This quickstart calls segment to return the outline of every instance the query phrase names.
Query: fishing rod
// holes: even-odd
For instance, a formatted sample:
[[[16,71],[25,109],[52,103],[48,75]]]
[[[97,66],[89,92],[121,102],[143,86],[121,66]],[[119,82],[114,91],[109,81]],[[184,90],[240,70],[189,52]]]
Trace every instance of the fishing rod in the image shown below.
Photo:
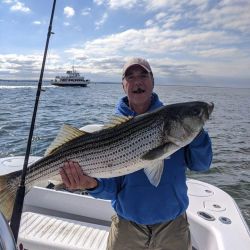
[[[22,174],[19,186],[17,191],[12,215],[10,222],[10,226],[15,240],[17,242],[18,235],[20,224],[23,205],[25,193],[25,181],[29,158],[32,140],[35,123],[37,111],[42,84],[44,70],[46,59],[49,42],[51,34],[53,34],[52,29],[52,25],[54,14],[55,7],[56,3],[56,0],[54,0],[48,30],[46,43],[44,52],[42,65],[40,73],[40,77],[38,83],[35,103],[30,128],[25,157],[23,167]]]

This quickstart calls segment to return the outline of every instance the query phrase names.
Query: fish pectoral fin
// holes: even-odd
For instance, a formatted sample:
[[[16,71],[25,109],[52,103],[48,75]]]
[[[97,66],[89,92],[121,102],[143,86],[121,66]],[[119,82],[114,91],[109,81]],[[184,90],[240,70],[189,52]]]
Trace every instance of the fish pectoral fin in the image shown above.
[[[164,166],[164,164],[163,160],[159,160],[161,161],[153,161],[149,167],[144,168],[144,171],[151,184],[155,186],[156,188],[159,185],[161,178]]]
[[[57,149],[64,144],[80,136],[87,134],[87,132],[83,131],[66,124],[64,124],[61,128],[58,134],[54,140],[48,148],[45,153],[45,156],[52,154]]]
[[[150,160],[150,161],[154,160],[167,158],[171,153],[167,153],[170,152],[171,152],[174,145],[174,144],[169,142],[165,144],[157,147],[149,151],[145,154],[142,157],[143,160]]]

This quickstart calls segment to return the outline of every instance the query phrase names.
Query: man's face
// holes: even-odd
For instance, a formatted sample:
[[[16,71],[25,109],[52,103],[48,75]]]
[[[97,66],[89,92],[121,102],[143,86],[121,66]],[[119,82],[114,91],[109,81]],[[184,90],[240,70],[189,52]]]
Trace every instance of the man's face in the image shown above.
[[[123,80],[123,88],[128,97],[129,103],[129,105],[133,107],[133,106],[142,105],[146,103],[150,103],[151,101],[151,97],[153,89],[153,78],[151,74],[147,72],[144,68],[139,65],[134,65],[129,68],[126,72],[125,76]]]

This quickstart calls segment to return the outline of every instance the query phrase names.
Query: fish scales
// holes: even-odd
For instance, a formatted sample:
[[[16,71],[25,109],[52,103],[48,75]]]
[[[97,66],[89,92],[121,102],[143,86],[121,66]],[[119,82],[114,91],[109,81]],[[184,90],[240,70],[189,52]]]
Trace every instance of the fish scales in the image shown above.
[[[92,176],[92,171],[95,175],[95,177],[100,176],[102,173],[105,177],[109,177],[110,173],[108,172],[113,171],[111,175],[117,172],[122,175],[130,171],[131,169],[127,167],[134,165],[134,161],[140,161],[141,156],[146,152],[154,147],[159,145],[158,141],[160,137],[159,133],[155,133],[154,137],[150,135],[147,139],[145,136],[146,132],[145,130],[140,130],[135,134],[130,134],[125,137],[122,144],[120,140],[112,145],[112,147],[107,146],[107,147],[103,149],[103,157],[101,157],[101,161],[99,162],[94,159],[89,159],[86,157],[82,156],[84,161],[87,160],[84,170],[87,174]],[[97,169],[93,168],[86,168],[93,165],[95,161]],[[97,170],[101,170],[105,171],[99,174]],[[108,155],[106,155],[106,151],[109,151]],[[103,173],[107,170],[107,174]],[[130,145],[129,147],[125,145]],[[90,162],[87,161],[90,160]]]
[[[131,122],[124,126],[112,129],[107,129],[96,133],[85,135],[83,141],[81,137],[76,139],[71,142],[74,146],[71,151],[67,151],[71,145],[66,146],[63,151],[56,153],[51,159],[48,155],[48,160],[42,162],[42,165],[36,164],[37,171],[31,167],[31,171],[27,177],[27,184],[31,184],[35,181],[38,181],[40,176],[44,178],[44,174],[51,177],[58,174],[58,169],[66,160],[71,160],[79,162],[84,172],[89,175],[95,177],[111,177],[115,174],[123,175],[131,171],[130,165],[134,168],[135,164],[129,164],[136,159],[139,159],[146,151],[158,145],[154,141],[160,141],[159,133],[153,133],[157,127],[159,132],[161,131],[159,120],[154,121],[154,119],[146,119],[133,123]],[[94,143],[98,138],[98,144]],[[148,138],[144,138],[146,134]],[[47,170],[47,174],[43,171]],[[123,165],[127,162],[126,166]]]
[[[26,185],[31,186],[35,183],[39,182],[41,178],[42,179],[48,179],[58,175],[58,169],[65,161],[69,160],[73,160],[78,161],[83,164],[83,170],[86,174],[90,174],[92,172],[98,172],[99,169],[101,173],[107,169],[110,165],[109,163],[107,167],[107,162],[102,159],[105,157],[107,157],[107,150],[109,153],[110,145],[110,141],[118,136],[118,139],[115,140],[119,142],[123,135],[131,134],[131,127],[134,128],[133,124],[129,128],[123,127],[126,133],[122,134],[119,130],[115,130],[115,134],[110,133],[110,129],[105,131],[101,131],[98,135],[92,134],[85,136],[86,140],[83,141],[78,138],[72,141],[75,145],[71,151],[70,155],[67,151],[70,146],[65,147],[63,151],[55,154],[56,155],[46,157],[45,159],[39,161],[28,169],[26,179]],[[18,176],[15,181],[10,182],[8,185],[14,188],[19,181],[21,176]],[[100,143],[93,145],[93,141],[95,141],[97,136]],[[96,157],[102,160],[96,162]],[[116,159],[109,159],[108,163],[110,162]],[[79,147],[84,150],[79,150]],[[121,157],[118,154],[117,157]],[[127,160],[125,158],[124,162]],[[91,158],[87,157],[90,156]],[[114,146],[117,147],[117,145]],[[111,173],[112,176],[112,170]]]
[[[149,135],[146,130],[146,129],[150,127],[145,127],[145,129],[137,130],[137,132],[132,134],[130,133],[132,132],[128,131],[129,133],[128,134],[124,133],[123,137],[119,139],[119,141],[123,140],[123,143],[118,147],[120,145],[113,145],[114,147],[114,149],[122,149],[122,154],[120,159],[123,159],[123,156],[126,156],[125,152],[127,152],[127,150],[132,150],[132,154],[133,152],[139,154],[140,154],[140,150],[144,150],[145,153],[145,148],[140,147],[139,142],[142,140],[144,140],[146,145],[149,143],[147,142],[146,144],[146,140],[145,135]],[[131,153],[126,153],[129,154],[132,158]],[[150,128],[152,132],[154,130]],[[150,140],[154,139],[150,136],[151,138]],[[152,145],[152,142],[148,142],[151,143]],[[138,150],[135,150],[136,149]]]

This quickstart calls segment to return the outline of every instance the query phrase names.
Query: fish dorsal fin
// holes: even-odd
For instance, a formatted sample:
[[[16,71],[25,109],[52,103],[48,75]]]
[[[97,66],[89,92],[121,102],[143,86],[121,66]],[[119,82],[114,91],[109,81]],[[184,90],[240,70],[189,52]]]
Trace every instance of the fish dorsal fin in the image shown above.
[[[127,122],[133,118],[133,116],[121,116],[115,115],[117,116],[113,116],[111,120],[108,124],[104,125],[104,129],[111,128]]]
[[[45,156],[52,154],[54,151],[64,144],[80,136],[87,134],[87,132],[83,131],[66,124],[64,124],[61,128],[58,134],[54,140],[51,144],[47,149],[45,153]]]

